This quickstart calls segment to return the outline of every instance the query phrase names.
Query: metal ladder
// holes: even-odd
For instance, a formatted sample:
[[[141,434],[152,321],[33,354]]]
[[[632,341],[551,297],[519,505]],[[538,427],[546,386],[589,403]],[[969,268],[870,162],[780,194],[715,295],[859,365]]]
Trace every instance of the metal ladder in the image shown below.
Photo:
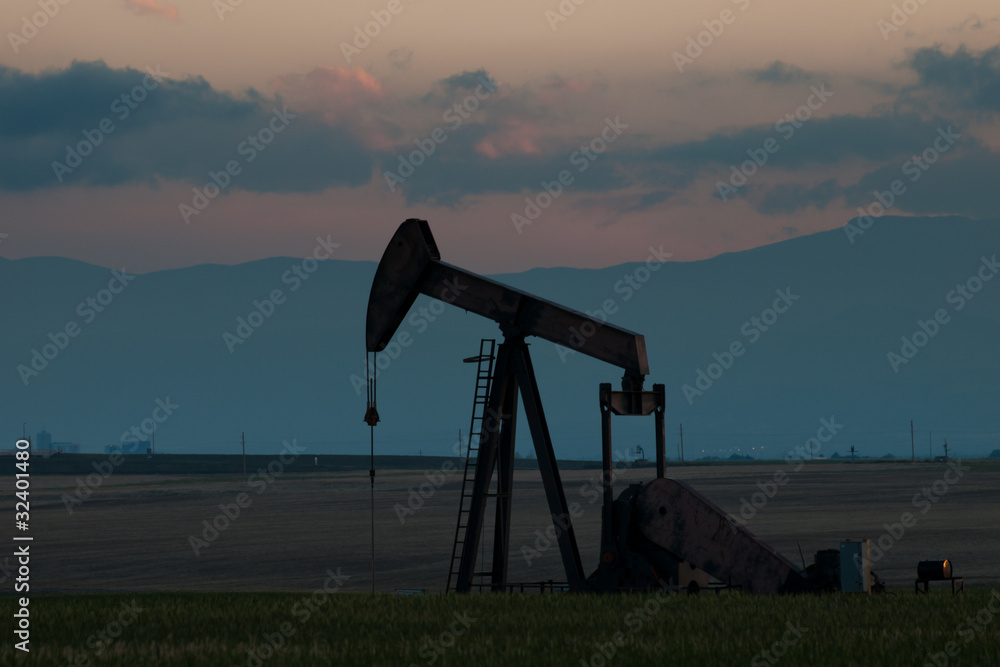
[[[495,356],[496,341],[492,339],[481,339],[478,356],[463,359],[467,363],[477,363],[477,371],[474,398],[465,465],[463,476],[459,510],[447,583],[445,592],[451,592],[456,581],[461,559],[462,547],[465,541],[476,468],[479,440],[489,401]],[[477,577],[485,573],[476,573]]]

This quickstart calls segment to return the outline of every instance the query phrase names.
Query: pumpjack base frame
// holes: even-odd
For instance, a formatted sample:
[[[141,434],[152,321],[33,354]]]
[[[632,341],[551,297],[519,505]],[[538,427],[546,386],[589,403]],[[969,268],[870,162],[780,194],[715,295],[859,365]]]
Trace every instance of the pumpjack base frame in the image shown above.
[[[487,411],[491,418],[483,421],[471,501],[455,589],[459,593],[470,592],[476,585],[473,580],[476,576],[489,576],[489,588],[494,591],[508,590],[511,585],[507,580],[514,462],[514,447],[519,394],[532,438],[569,591],[591,590],[596,582],[585,576],[573,525],[561,479],[528,347],[523,335],[505,332],[505,338],[498,348]],[[656,421],[657,477],[663,477],[665,472],[664,385],[654,385],[653,391],[642,391],[640,380],[625,378],[622,392],[612,391],[610,383],[600,385],[603,455],[602,459],[604,502],[602,518],[602,560],[619,558],[615,537],[614,497],[610,415],[655,415]],[[492,569],[486,572],[476,572],[477,551],[482,537],[487,501],[491,495],[496,497]],[[489,494],[494,469],[497,474],[496,494]]]

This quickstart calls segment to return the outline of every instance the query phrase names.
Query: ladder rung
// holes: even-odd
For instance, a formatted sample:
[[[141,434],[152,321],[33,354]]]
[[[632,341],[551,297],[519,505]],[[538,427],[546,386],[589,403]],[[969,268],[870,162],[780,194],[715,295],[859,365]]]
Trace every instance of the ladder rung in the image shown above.
[[[458,562],[462,559],[460,545],[465,545],[468,534],[469,515],[471,515],[471,503],[465,503],[466,498],[473,499],[474,480],[476,475],[481,431],[485,424],[486,414],[490,399],[494,367],[496,343],[495,339],[481,339],[479,356],[465,359],[466,362],[477,362],[477,370],[472,414],[465,467],[463,477],[460,498],[460,506],[453,547],[453,557],[449,570],[449,577],[446,589],[452,590],[451,582],[457,577]],[[486,493],[485,498],[509,498],[510,494]],[[478,572],[471,575],[478,578],[493,576],[493,572]],[[482,590],[483,584],[479,583],[478,588]]]

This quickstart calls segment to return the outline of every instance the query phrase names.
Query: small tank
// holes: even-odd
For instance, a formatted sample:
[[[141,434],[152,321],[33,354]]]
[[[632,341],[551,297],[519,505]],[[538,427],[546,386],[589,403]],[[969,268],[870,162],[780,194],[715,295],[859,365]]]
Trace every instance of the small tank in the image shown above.
[[[917,573],[919,580],[924,581],[948,579],[952,577],[952,565],[950,560],[946,559],[942,560],[937,560],[919,561]]]

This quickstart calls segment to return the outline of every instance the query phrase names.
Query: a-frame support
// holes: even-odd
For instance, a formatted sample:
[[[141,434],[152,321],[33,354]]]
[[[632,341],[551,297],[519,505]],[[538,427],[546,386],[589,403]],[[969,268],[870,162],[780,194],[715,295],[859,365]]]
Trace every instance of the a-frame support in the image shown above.
[[[470,592],[475,576],[489,576],[491,590],[503,590],[507,582],[515,436],[519,393],[534,444],[537,459],[568,583],[571,589],[580,588],[584,578],[579,552],[527,345],[522,335],[506,335],[498,350],[486,417],[483,422],[469,515],[455,591]],[[487,500],[492,495],[496,496],[496,515],[491,571],[475,572],[477,552],[482,535]],[[494,468],[498,473],[497,493],[489,494]]]

